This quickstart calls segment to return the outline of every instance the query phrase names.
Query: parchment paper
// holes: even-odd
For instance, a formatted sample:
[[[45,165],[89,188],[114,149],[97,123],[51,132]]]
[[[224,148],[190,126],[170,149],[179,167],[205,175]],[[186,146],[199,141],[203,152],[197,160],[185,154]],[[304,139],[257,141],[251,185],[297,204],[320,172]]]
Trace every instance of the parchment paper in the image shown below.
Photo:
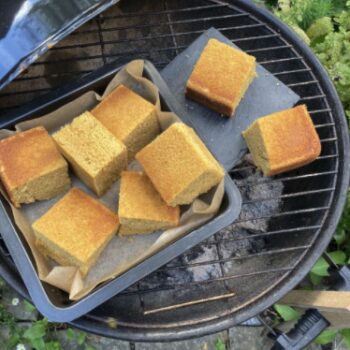
[[[35,237],[30,225],[40,217],[61,198],[63,194],[52,199],[23,205],[19,210],[11,205],[16,223],[26,239],[35,259],[39,278],[48,283],[67,292],[71,300],[78,300],[86,295],[98,285],[121,274],[161,249],[173,241],[209,220],[217,213],[220,207],[224,193],[224,180],[217,187],[194,201],[191,206],[183,208],[179,226],[165,231],[144,235],[136,235],[124,237],[115,236],[108,245],[100,256],[97,262],[84,279],[76,267],[59,266],[53,261],[44,257],[35,246]],[[42,117],[17,124],[15,128],[20,132],[38,126],[43,126],[51,133],[55,131],[85,111],[91,109],[102,99],[120,84],[124,84],[145,98],[156,106],[161,127],[164,131],[172,123],[180,121],[176,115],[170,112],[161,111],[159,93],[155,85],[150,81],[142,77],[143,67],[143,60],[137,60],[131,62],[116,75],[109,84],[102,96],[90,91],[53,112]],[[119,180],[112,187],[104,196],[98,199],[115,212],[117,211],[119,187]],[[95,194],[71,173],[72,185],[81,188],[92,196],[97,198]],[[7,137],[14,132],[2,129],[0,133],[0,139]],[[140,165],[135,162],[129,165],[129,169],[140,169]],[[2,189],[3,196],[9,201],[6,195]]]

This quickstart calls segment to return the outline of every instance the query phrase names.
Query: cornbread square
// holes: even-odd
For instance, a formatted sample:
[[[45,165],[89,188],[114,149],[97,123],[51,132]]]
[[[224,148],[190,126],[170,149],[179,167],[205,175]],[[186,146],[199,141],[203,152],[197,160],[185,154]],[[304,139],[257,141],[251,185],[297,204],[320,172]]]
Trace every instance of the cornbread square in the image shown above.
[[[89,112],[85,112],[80,116],[76,118],[69,124],[60,129],[53,137],[60,151],[68,161],[74,170],[77,176],[99,196],[103,195],[112,184],[116,181],[120,174],[127,166],[127,153],[125,145],[116,138]]]
[[[240,50],[234,48],[215,39],[210,39],[207,44],[197,62],[187,82],[185,94],[188,97],[226,116],[231,117],[234,113],[250,84],[257,75],[255,57],[249,55]]]
[[[154,139],[160,132],[160,128],[156,112],[155,106],[125,86],[120,85],[96,106],[91,112],[107,129],[127,146],[128,156],[129,161],[133,160],[135,154]]]
[[[68,189],[70,185],[70,181],[68,173],[68,165],[57,149],[54,142],[44,127],[37,127],[23,132],[19,132],[14,135],[0,141],[0,177],[5,188],[13,205],[18,208],[24,203],[30,203],[39,200],[49,199]]]
[[[74,266],[78,267],[83,275],[86,275],[89,270],[95,263],[99,255],[118,230],[119,222],[117,215],[96,200],[77,188],[72,188],[65,196],[46,212],[43,216],[33,223],[32,227],[36,238],[36,242],[38,247],[44,255],[50,257],[63,266]]]
[[[153,184],[167,204],[173,206],[191,203],[197,196],[208,191],[222,180],[224,176],[224,171],[200,139],[196,134],[193,129],[182,123],[174,123],[153,141],[138,153],[136,154],[136,158],[141,164]]]
[[[140,172],[124,171],[121,176],[121,181],[119,199],[119,207],[118,214],[121,225],[119,233],[124,234],[147,233],[176,226],[178,225],[180,213],[179,207],[172,207],[167,205],[154,187],[152,183],[146,175]]]
[[[311,162],[319,156],[321,151],[321,143],[310,116],[305,105],[301,105],[294,108],[282,111],[260,118],[254,122],[242,133],[245,139],[254,161],[255,165],[262,170],[265,176],[270,176],[298,168]]]

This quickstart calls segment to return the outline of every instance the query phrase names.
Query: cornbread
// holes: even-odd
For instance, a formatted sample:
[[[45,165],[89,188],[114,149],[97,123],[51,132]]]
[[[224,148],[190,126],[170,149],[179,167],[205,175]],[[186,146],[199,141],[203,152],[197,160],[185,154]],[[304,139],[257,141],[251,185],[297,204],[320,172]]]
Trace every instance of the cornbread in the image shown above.
[[[52,139],[44,127],[37,127],[23,132],[19,132],[14,135],[0,141],[0,177],[12,203],[15,207],[19,208],[22,203],[30,203],[36,200],[42,200],[49,199],[68,189],[70,185],[70,181],[68,173],[68,165],[58,151]]]
[[[255,57],[249,55],[239,50],[221,42],[215,39],[210,39],[207,44],[197,62],[187,82],[186,89],[186,96],[224,115],[229,117],[233,116],[235,110],[248,88],[250,84],[256,76],[256,66]]]
[[[154,187],[152,183],[144,173],[129,171],[124,171],[121,175],[121,181],[119,199],[119,208],[118,213],[121,226],[119,233],[123,234],[146,233],[152,232],[157,230],[169,228],[178,225],[180,212],[179,207],[171,207],[166,204]]]
[[[114,135],[126,145],[128,152],[128,157],[129,161],[133,160],[136,153],[154,139],[160,132],[160,128],[156,112],[155,106],[125,86],[120,85],[90,112]]]
[[[70,164],[78,177],[98,195],[101,197],[119,176],[121,171],[127,167],[127,153],[125,145],[116,138],[89,112],[85,112],[80,116],[76,118],[69,124],[65,126],[52,136],[57,144],[59,149]]]
[[[96,200],[77,188],[72,188],[64,197],[46,212],[43,216],[33,223],[32,227],[35,235],[37,246],[44,255],[50,257],[63,266],[74,266],[78,267],[84,276],[94,264],[102,251],[118,230],[119,222],[117,215]]]
[[[262,170],[265,176],[271,176],[297,168],[307,164],[313,161],[320,155],[321,149],[320,140],[305,105],[301,105],[294,108],[278,112],[258,119],[242,133],[243,134],[256,166]]]
[[[224,176],[224,171],[200,139],[196,134],[193,129],[182,123],[174,123],[153,141],[138,153],[136,155],[136,159],[140,162],[151,181],[164,200],[167,204],[173,206],[191,203],[198,195],[206,192],[219,183]]]

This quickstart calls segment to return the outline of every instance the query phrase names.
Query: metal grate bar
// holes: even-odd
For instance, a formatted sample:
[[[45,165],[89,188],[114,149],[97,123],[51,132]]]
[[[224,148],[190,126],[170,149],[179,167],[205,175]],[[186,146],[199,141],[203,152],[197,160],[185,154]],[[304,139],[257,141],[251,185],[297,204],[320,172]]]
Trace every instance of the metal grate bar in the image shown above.
[[[227,258],[223,258],[203,261],[199,262],[182,264],[169,266],[164,267],[157,270],[159,272],[165,272],[171,270],[180,269],[193,268],[201,266],[212,265],[218,265],[222,263],[226,263],[242,259],[258,257],[268,254],[278,254],[307,248],[311,245],[302,245],[304,246],[291,247],[272,250],[261,252]],[[265,237],[276,235],[272,233],[268,234],[264,234],[259,234],[255,235],[253,234],[241,239],[249,239]],[[238,241],[240,239],[221,239],[218,243]],[[279,268],[274,268],[275,271],[279,270]],[[296,232],[296,230],[292,230],[289,232]],[[216,244],[214,242],[210,244]]]
[[[329,188],[321,189],[305,191],[301,192],[291,193],[286,194],[275,197],[259,198],[258,198],[251,200],[246,200],[241,203],[245,205],[263,201],[277,200],[287,198],[291,198],[303,196],[313,194],[317,194],[327,192],[334,191],[335,187],[331,187]]]
[[[270,184],[275,182],[279,182],[283,181],[283,183],[288,181],[292,181],[304,179],[308,179],[320,176],[325,176],[332,175],[336,174],[337,170],[332,170],[334,171],[330,171],[318,173],[314,173],[299,175],[272,179],[268,177],[257,180],[255,183],[243,184],[237,183],[237,187],[254,186],[264,184]],[[331,155],[332,158],[337,158],[338,156],[334,157]],[[325,159],[328,156],[324,156]],[[249,167],[250,170],[253,167]],[[231,173],[233,172],[232,170]]]
[[[290,45],[281,45],[277,46],[264,48],[245,50],[245,52],[252,54],[252,53],[268,51],[275,50],[289,49],[290,47]]]
[[[306,86],[304,85],[318,84],[318,81],[314,80],[311,81],[301,82],[288,84],[285,84],[289,87]]]
[[[303,61],[302,57],[298,56],[297,57],[293,57],[280,59],[276,59],[263,61],[258,61],[258,63],[262,65],[266,65],[278,63],[284,62],[297,61]]]
[[[316,124],[314,125],[316,129],[318,129],[328,127],[334,127],[335,125],[335,123],[333,122],[329,123],[319,124]]]
[[[205,22],[217,20],[230,19],[245,16],[244,14],[229,14],[231,15],[214,16],[208,17],[204,17],[189,19],[175,21],[169,22],[161,22],[144,24],[136,25],[132,25],[115,27],[103,28],[102,31],[105,32],[111,32],[125,30],[131,30],[129,29],[135,30],[148,28],[158,26],[158,27],[163,26],[175,25],[184,24],[191,24],[199,22]],[[254,28],[257,27],[261,27],[264,25],[258,24],[251,24],[253,25],[241,26],[240,28],[236,27],[232,27],[232,29],[242,29],[250,27]]]
[[[154,36],[151,36],[139,38],[135,38],[112,40],[104,40],[104,45],[109,45],[125,43],[130,43],[143,41],[144,42],[161,39],[178,37],[182,36],[198,34],[199,35],[205,32],[207,29],[201,29],[199,30],[183,32],[179,32]],[[232,26],[230,27],[217,27],[217,30],[221,31],[236,30],[243,29],[243,27],[251,27],[249,26],[240,26],[236,27]],[[52,50],[59,50],[74,49],[78,47],[73,44],[71,45],[66,45],[52,48]],[[78,45],[82,48],[97,46],[101,44],[98,42],[91,42]],[[288,48],[288,46],[280,46],[276,47],[272,47],[268,50],[275,50],[279,49]],[[253,52],[264,51],[268,49],[257,49],[255,50],[246,50],[251,53]],[[114,31],[110,28],[108,29],[101,29],[101,32]],[[184,49],[188,46],[175,46],[180,49]],[[174,22],[170,22],[166,25],[173,26]]]
[[[299,102],[302,101],[307,101],[317,99],[321,99],[325,98],[325,95],[323,94],[319,94],[321,95],[310,96],[302,97],[299,101]]]
[[[279,35],[277,34],[265,34],[267,35],[262,35],[250,37],[240,38],[232,40],[232,42],[237,43],[237,42],[241,42],[262,39],[269,39],[279,37]]]
[[[254,276],[271,273],[279,273],[288,272],[294,269],[296,267],[296,266],[288,267],[276,269],[272,269],[260,271],[256,271],[247,273],[243,273],[229,276],[225,276],[217,278],[209,278],[206,280],[197,281],[193,281],[185,283],[174,283],[171,285],[165,285],[154,288],[148,288],[140,289],[138,292],[144,294],[157,292],[164,291],[169,291],[173,290],[186,289],[194,285],[204,285],[219,282],[227,281],[239,278]],[[131,291],[121,292],[120,295],[129,295],[136,294],[137,292]]]
[[[178,46],[175,33],[174,27],[172,24],[170,25],[169,26],[172,38],[172,41],[175,47],[177,48]],[[169,13],[167,13],[167,18],[170,23],[171,21],[171,17]],[[165,9],[168,9],[168,3],[169,2],[165,1]],[[176,55],[180,54],[178,49],[175,49]]]
[[[329,210],[330,206],[321,206],[323,207],[318,207],[303,209],[288,211],[275,214],[271,215],[266,215],[255,217],[254,216],[249,218],[241,219],[235,221],[235,223],[242,223],[250,221],[263,220],[279,217],[291,215],[297,215],[321,211]]]
[[[290,70],[284,71],[273,73],[274,76],[286,75],[287,74],[304,73],[309,72],[312,70],[309,68],[304,68],[302,69]]]
[[[219,241],[224,242],[237,241],[241,240],[252,239],[258,238],[267,237],[280,234],[291,233],[306,231],[311,230],[316,230],[320,229],[323,225],[312,225],[314,226],[294,227],[296,228],[283,229],[274,231],[270,231],[261,233],[250,234],[247,236],[238,237],[230,238],[223,238]]]
[[[321,143],[332,142],[334,142],[338,140],[338,139],[337,137],[333,137],[331,138],[321,139]]]
[[[245,259],[255,257],[259,257],[269,255],[285,253],[300,250],[306,250],[310,248],[311,246],[311,244],[307,244],[309,245],[304,245],[300,246],[292,247],[277,249],[273,249],[268,251],[264,251],[247,255],[243,255],[230,258],[228,261],[233,261]]]
[[[150,51],[131,50],[129,51],[125,51],[119,54],[105,54],[105,58],[110,58],[123,57],[137,55],[145,55],[145,57],[150,57]],[[71,62],[85,60],[89,60],[98,59],[102,57],[99,55],[92,55],[88,56],[78,56],[65,59],[65,62]],[[176,50],[180,49],[184,49],[188,46],[182,45],[184,46],[180,46],[174,47],[176,46],[164,47],[154,47],[151,52],[164,52]],[[295,57],[293,58],[281,59],[270,61],[257,62],[263,65],[273,63],[295,60],[301,60],[301,57]],[[44,64],[57,64],[58,60],[46,60]],[[41,61],[33,63],[34,66],[43,64]],[[310,97],[311,98],[318,98],[325,97],[324,96]]]
[[[17,78],[16,77],[16,81],[23,81],[39,79],[50,77],[57,76],[57,74],[43,74],[41,75],[25,76],[21,76]],[[70,72],[60,72],[59,74],[60,76],[69,75],[75,76],[80,75],[87,74],[92,72],[92,70],[82,70],[78,72],[74,71]]]
[[[124,18],[139,17],[150,16],[159,15],[179,13],[197,11],[206,10],[208,9],[223,8],[227,6],[224,4],[213,4],[211,5],[204,5],[185,8],[177,9],[171,10],[173,9],[168,9],[160,11],[145,12],[139,13],[123,13],[123,15],[118,15],[110,16],[103,14],[102,13],[103,19],[113,19]],[[247,13],[242,13],[241,11],[237,10],[242,16],[249,16],[249,14]]]
[[[331,109],[329,108],[325,108],[323,109],[313,110],[309,111],[309,114],[315,114],[327,112],[331,112]]]

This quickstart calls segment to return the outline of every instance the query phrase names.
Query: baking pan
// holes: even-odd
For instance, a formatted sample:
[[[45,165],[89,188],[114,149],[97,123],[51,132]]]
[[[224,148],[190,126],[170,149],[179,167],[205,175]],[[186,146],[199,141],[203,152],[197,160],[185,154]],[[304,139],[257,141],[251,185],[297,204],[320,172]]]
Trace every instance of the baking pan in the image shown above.
[[[234,116],[231,118],[224,117],[217,113],[198,103],[186,98],[184,94],[186,83],[192,71],[195,64],[209,39],[214,38],[231,46],[238,48],[231,40],[226,37],[214,28],[210,29],[197,38],[190,46],[181,53],[162,71],[162,75],[172,93],[184,109],[184,113],[187,117],[195,126],[197,133],[207,145],[218,161],[223,165],[226,170],[233,168],[236,163],[240,161],[242,157],[247,151],[247,146],[241,134],[254,120],[262,116],[270,114],[274,112],[293,107],[300,98],[296,93],[275,77],[258,63],[256,70],[258,76],[252,82],[236,110]]]
[[[68,294],[56,288],[41,282],[37,275],[33,258],[23,237],[15,225],[10,206],[1,195],[0,216],[1,233],[33,301],[39,311],[51,321],[60,322],[69,322],[85,314],[99,305],[192,247],[233,222],[239,215],[241,207],[241,196],[233,181],[226,174],[225,179],[225,195],[219,213],[211,220],[201,227],[194,230],[123,274],[110,281],[103,283],[87,296],[78,301],[73,302],[68,299]],[[98,92],[104,89],[113,76],[120,70],[120,65],[115,63],[108,65],[81,79],[74,84],[36,101],[37,105],[31,104],[11,116],[7,116],[1,123],[1,127],[13,127],[17,122],[49,113],[62,105],[67,103],[87,91],[93,90]],[[181,114],[182,108],[171,94],[161,76],[150,62],[145,62],[144,76],[158,86],[161,98],[162,109],[174,112],[186,123],[188,121],[185,114]]]

